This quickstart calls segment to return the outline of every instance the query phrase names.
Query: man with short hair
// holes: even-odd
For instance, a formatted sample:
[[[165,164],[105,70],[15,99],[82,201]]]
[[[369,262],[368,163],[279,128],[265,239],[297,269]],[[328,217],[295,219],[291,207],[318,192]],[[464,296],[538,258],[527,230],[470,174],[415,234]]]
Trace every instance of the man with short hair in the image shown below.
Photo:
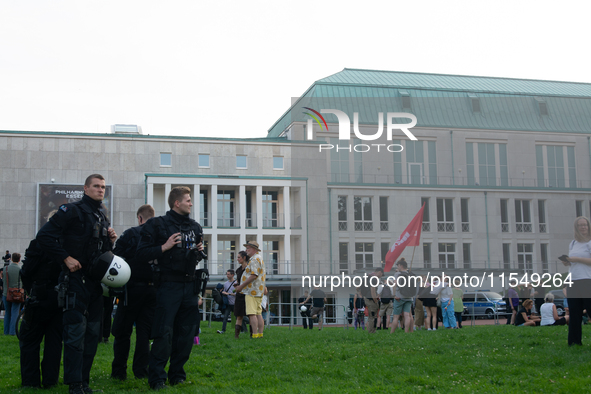
[[[320,288],[320,286],[315,286],[315,288],[310,294],[308,298],[312,298],[312,302],[311,319],[315,319],[318,318],[319,330],[322,330],[323,325],[323,321],[326,299],[326,295]]]
[[[190,357],[199,310],[198,303],[199,299],[195,276],[196,266],[202,258],[202,227],[189,216],[193,205],[189,187],[179,185],[171,190],[168,197],[169,211],[163,216],[152,218],[142,226],[136,257],[140,263],[152,262],[157,271],[155,279],[157,283],[157,302],[153,326],[151,334],[153,341],[149,361],[149,384],[152,389],[159,390],[166,388],[166,379],[172,385],[183,383],[186,379],[185,364]],[[165,370],[166,363],[170,360],[168,374]]]
[[[367,277],[367,286],[362,288],[362,293],[364,297],[365,302],[368,313],[368,333],[376,333],[376,320],[378,316],[379,308],[377,289],[377,285],[372,285],[372,281],[371,278],[374,277],[379,278],[377,282],[379,285],[379,279],[383,277],[384,273],[383,268],[379,267]]]
[[[2,258],[5,264],[5,265],[9,263],[11,259],[11,255],[9,251],[10,250],[6,250],[6,252],[5,256],[2,257],[4,258]]]
[[[413,324],[411,311],[413,298],[402,297],[400,286],[396,286],[393,309],[393,320],[390,333],[394,333],[398,325],[400,315],[402,314],[404,318],[404,329],[407,333],[413,331]],[[398,278],[403,275],[407,275],[406,277],[407,281],[411,279],[408,275],[408,265],[404,258],[396,262],[396,267],[395,279],[398,284]]]
[[[253,331],[253,338],[263,338],[264,321],[262,315],[262,308],[261,304],[265,289],[265,284],[266,276],[264,262],[260,255],[261,250],[257,241],[250,241],[245,244],[247,255],[250,257],[249,262],[240,280],[241,284],[235,287],[236,292],[240,292],[245,295],[246,307],[246,313],[249,318]]]
[[[114,254],[124,258],[131,268],[131,277],[125,287],[124,294],[120,296],[112,327],[112,333],[115,339],[113,346],[114,358],[112,364],[112,377],[124,381],[127,377],[127,361],[129,356],[133,327],[136,326],[136,341],[132,369],[135,377],[139,379],[148,377],[148,363],[150,347],[149,341],[156,307],[156,292],[151,265],[140,262],[136,258],[136,253],[140,238],[141,227],[156,214],[151,205],[145,204],[140,207],[136,214],[138,225],[125,230],[119,238],[115,246]]]
[[[222,330],[218,330],[217,333],[224,334],[226,330],[227,321],[230,316],[230,314],[234,312],[235,298],[236,300],[234,284],[236,283],[234,278],[235,272],[233,269],[228,269],[226,275],[228,280],[224,283],[221,294],[227,297],[228,303],[224,309],[223,318],[223,323]]]
[[[64,370],[64,383],[69,385],[69,394],[87,394],[93,392],[89,387],[90,371],[97,349],[100,333],[100,326],[103,303],[100,279],[92,275],[92,265],[102,253],[110,251],[117,237],[107,218],[101,210],[106,188],[105,179],[101,174],[92,174],[86,178],[84,186],[84,195],[81,201],[62,205],[43,227],[39,231],[36,238],[40,247],[49,255],[65,264],[64,268],[60,276],[60,286],[67,287],[63,314]]]

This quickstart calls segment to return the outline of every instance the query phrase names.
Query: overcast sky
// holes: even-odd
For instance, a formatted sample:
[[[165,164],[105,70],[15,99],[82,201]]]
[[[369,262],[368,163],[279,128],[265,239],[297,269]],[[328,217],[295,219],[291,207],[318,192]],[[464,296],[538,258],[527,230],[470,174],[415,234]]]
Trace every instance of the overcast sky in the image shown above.
[[[347,68],[351,68],[591,82],[588,41],[591,6],[589,2],[497,1],[482,2],[360,1],[124,1],[43,0],[33,1],[0,0],[0,130],[109,132],[111,124],[138,124],[145,134],[232,137],[264,137],[271,126],[289,107],[291,98],[299,96],[315,81]]]

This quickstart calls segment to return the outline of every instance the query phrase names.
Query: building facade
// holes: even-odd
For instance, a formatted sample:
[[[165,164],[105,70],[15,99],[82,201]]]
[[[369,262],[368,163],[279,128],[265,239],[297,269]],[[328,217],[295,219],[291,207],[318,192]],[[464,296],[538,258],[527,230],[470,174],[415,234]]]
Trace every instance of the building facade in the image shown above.
[[[277,304],[291,302],[302,294],[301,279],[304,275],[359,275],[383,264],[386,252],[424,203],[425,207],[420,246],[406,249],[403,255],[417,273],[479,274],[485,271],[499,275],[565,272],[555,257],[568,252],[575,217],[591,215],[591,84],[390,72],[347,69],[315,82],[270,128],[267,138],[243,139],[153,136],[130,133],[103,134],[0,131],[2,188],[0,194],[0,236],[4,249],[23,251],[35,234],[39,183],[81,184],[90,173],[102,173],[112,187],[113,226],[118,233],[136,224],[135,213],[140,204],[151,203],[159,216],[167,210],[166,197],[173,186],[186,185],[193,189],[193,215],[203,226],[213,284],[221,280],[245,242],[255,239],[263,248],[274,315],[289,316],[290,307]],[[331,321],[342,322],[353,289],[343,288],[326,291],[333,306],[327,313]],[[347,114],[351,122],[347,140],[339,133],[343,127],[335,115],[324,113],[324,122],[310,110],[337,109]],[[418,122],[410,130],[417,140],[412,140],[399,128],[390,128],[390,123],[409,123],[402,114],[413,114]],[[483,288],[501,290],[499,281]]]

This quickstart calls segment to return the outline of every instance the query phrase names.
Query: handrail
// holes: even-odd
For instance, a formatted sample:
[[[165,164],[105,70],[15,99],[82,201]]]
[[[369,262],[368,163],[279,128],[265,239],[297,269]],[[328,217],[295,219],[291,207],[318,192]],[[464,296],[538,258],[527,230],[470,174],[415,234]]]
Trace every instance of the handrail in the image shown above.
[[[276,326],[283,326],[282,320],[285,318],[289,318],[289,326],[290,330],[293,329],[294,323],[298,318],[302,318],[299,314],[299,303],[270,303],[268,306],[265,322],[267,327]],[[338,324],[340,319],[344,319],[344,329],[349,329],[349,323],[347,315],[347,311],[345,305],[339,304],[324,304],[325,312],[323,315],[323,324],[329,325]],[[335,320],[334,324],[326,322],[326,307],[343,307],[343,313],[340,317],[336,312],[334,317],[329,317]],[[273,318],[278,320],[278,323],[271,323],[271,316],[270,311],[272,305],[277,307],[279,315],[273,316]],[[282,306],[286,306],[290,306],[290,312],[289,316],[282,315]]]

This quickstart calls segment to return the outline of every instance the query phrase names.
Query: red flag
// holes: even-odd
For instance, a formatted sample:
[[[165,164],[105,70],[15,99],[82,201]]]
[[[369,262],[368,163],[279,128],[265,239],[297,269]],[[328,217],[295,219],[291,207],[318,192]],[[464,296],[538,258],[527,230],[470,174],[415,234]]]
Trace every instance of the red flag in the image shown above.
[[[392,268],[398,258],[402,253],[406,246],[418,246],[420,239],[423,219],[424,203],[423,205],[415,216],[403,232],[399,239],[393,243],[388,252],[385,259],[385,264],[384,271],[389,272]]]

